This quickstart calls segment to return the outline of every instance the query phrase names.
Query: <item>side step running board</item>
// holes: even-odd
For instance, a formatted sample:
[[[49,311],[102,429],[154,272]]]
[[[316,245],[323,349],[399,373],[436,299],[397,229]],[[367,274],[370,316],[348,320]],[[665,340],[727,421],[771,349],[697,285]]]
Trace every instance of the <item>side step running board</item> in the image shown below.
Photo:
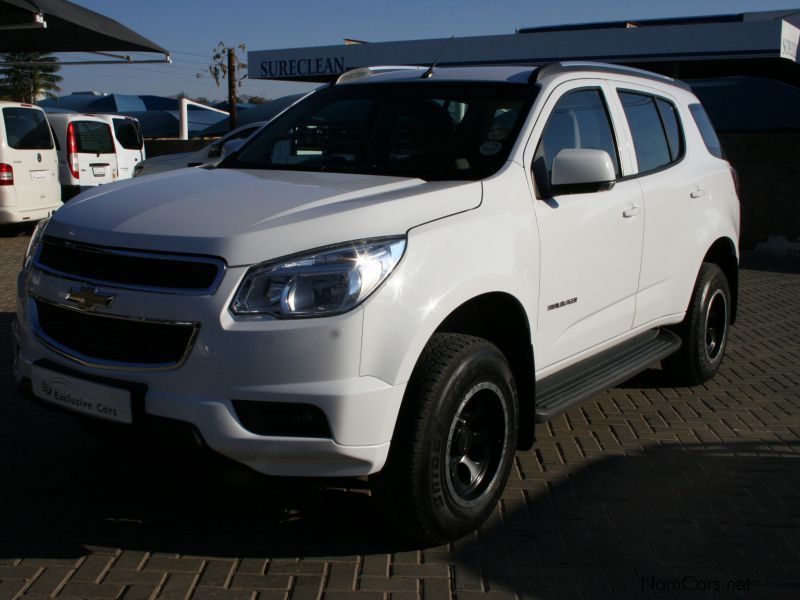
[[[650,365],[668,356],[678,350],[681,344],[680,338],[672,332],[656,329],[642,334],[624,343],[603,352],[591,358],[536,382],[535,422],[544,422],[549,420],[594,395],[618,384],[641,372]]]

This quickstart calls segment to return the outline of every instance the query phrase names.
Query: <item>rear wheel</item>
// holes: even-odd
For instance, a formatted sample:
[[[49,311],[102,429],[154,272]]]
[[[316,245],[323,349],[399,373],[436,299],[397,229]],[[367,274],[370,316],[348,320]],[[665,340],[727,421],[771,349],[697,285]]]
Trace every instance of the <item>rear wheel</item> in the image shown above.
[[[383,505],[390,524],[402,528],[402,533],[426,542],[441,543],[458,538],[478,527],[486,518],[498,501],[508,477],[516,448],[518,411],[515,383],[507,361],[499,349],[484,339],[458,334],[436,334],[425,348],[410,381],[386,466],[374,481],[376,495]]]
[[[712,263],[703,263],[700,270],[685,319],[676,330],[683,342],[679,351],[661,362],[664,370],[676,383],[688,385],[700,384],[712,378],[720,367],[727,344],[731,314],[731,299],[728,281],[720,267]]]

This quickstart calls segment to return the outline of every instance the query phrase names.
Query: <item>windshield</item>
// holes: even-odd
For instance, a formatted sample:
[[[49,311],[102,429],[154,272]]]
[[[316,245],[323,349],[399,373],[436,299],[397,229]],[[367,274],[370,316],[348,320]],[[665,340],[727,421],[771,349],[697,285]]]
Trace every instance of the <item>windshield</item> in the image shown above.
[[[222,168],[324,171],[440,179],[474,180],[485,178],[498,170],[506,160],[535,94],[535,88],[518,84],[496,83],[445,83],[422,80],[418,82],[354,85],[325,88],[313,94],[262,129],[236,154],[221,164]]]

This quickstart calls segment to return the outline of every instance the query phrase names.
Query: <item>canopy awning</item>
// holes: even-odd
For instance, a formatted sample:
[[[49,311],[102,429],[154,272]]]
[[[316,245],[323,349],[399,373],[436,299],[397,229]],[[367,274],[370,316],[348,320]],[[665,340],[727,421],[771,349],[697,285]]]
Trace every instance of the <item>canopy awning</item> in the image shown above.
[[[100,54],[111,60],[95,60],[72,62],[62,60],[60,64],[71,64],[154,62],[170,62],[170,56],[168,51],[118,22],[100,14],[65,0],[0,0],[0,53],[22,52],[41,53],[68,52],[84,52]],[[162,54],[162,59],[133,60],[130,56],[112,55],[107,53],[130,51]]]

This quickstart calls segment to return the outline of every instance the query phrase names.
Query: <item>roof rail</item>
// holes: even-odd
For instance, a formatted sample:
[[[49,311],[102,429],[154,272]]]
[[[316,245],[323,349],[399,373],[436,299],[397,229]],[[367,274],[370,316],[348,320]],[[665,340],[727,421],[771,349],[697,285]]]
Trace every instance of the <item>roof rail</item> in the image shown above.
[[[345,72],[336,79],[333,85],[345,83],[359,79],[376,75],[383,73],[398,71],[407,71],[411,70],[418,71],[425,71],[427,67],[420,66],[398,65],[394,66],[388,65],[386,66],[372,66],[353,69]]]
[[[676,86],[690,92],[690,86],[684,82],[667,76],[636,68],[589,61],[582,62],[576,61],[551,62],[535,70],[530,76],[529,83],[535,83],[545,77],[562,73],[581,71],[587,71],[610,74],[635,76]]]

